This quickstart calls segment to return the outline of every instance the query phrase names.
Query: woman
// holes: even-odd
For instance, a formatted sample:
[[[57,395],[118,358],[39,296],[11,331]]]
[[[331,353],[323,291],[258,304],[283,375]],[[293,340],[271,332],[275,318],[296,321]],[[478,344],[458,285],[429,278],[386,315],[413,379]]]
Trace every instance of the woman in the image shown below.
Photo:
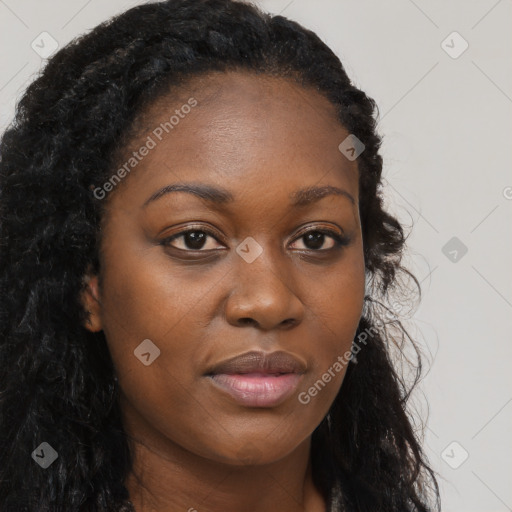
[[[400,264],[405,238],[400,222],[384,210],[380,188],[382,167],[373,101],[351,84],[338,58],[314,33],[283,17],[266,15],[251,5],[230,0],[175,0],[138,6],[95,28],[58,52],[19,102],[15,120],[1,138],[1,305],[0,510],[5,511],[322,511],[428,511],[439,505],[437,485],[405,409],[411,389],[394,369],[392,348],[407,337],[395,309],[384,306],[393,292],[400,294],[402,277],[415,278]],[[415,383],[422,368],[418,357]]]

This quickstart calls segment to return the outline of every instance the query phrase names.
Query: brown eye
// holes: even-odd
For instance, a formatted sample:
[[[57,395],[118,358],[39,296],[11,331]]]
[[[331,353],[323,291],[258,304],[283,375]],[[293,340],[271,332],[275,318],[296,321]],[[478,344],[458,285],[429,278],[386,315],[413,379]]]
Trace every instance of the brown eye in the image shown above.
[[[338,248],[344,245],[347,245],[349,240],[347,238],[332,230],[326,229],[313,229],[315,230],[310,230],[300,236],[295,240],[303,240],[303,244],[307,247],[304,248],[307,249],[319,252]],[[330,239],[327,247],[325,247],[327,239]]]
[[[179,250],[199,251],[203,249],[208,250],[216,249],[217,247],[214,243],[208,240],[209,239],[217,240],[214,233],[203,228],[201,229],[190,229],[173,235],[161,241],[161,244],[165,246],[170,246]],[[178,240],[179,244],[172,244],[172,242]],[[180,247],[176,245],[182,245]]]

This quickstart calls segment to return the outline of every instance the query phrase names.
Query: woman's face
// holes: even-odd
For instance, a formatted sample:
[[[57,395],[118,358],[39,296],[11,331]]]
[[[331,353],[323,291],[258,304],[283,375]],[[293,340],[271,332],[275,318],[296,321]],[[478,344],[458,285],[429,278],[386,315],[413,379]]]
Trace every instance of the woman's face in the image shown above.
[[[365,283],[364,260],[358,204],[358,162],[347,159],[337,147],[350,134],[336,121],[332,105],[318,93],[282,79],[231,72],[197,78],[172,96],[161,99],[144,114],[141,136],[133,141],[117,175],[123,179],[108,198],[108,213],[104,225],[101,260],[102,288],[94,275],[86,299],[92,314],[89,330],[103,330],[118,374],[124,423],[131,434],[161,447],[170,442],[204,458],[231,464],[266,463],[280,459],[305,442],[323,419],[340,388],[347,365],[346,352],[350,349],[362,311]],[[284,352],[296,367],[285,358],[273,360],[274,366],[246,356],[237,364],[218,367],[223,362],[248,352],[276,353]],[[204,197],[182,190],[155,195],[161,188],[185,183],[202,188]],[[321,187],[323,191],[306,193],[312,187]],[[347,242],[340,246],[337,234]]]

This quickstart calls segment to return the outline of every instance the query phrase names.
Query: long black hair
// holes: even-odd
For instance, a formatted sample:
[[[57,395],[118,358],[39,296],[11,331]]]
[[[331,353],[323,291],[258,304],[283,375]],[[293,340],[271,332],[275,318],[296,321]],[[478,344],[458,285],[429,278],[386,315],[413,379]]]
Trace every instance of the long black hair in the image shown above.
[[[112,176],[113,156],[130,139],[136,116],[155,100],[188,78],[213,71],[243,70],[291,79],[324,95],[334,106],[341,124],[366,145],[358,159],[360,206],[367,286],[364,308],[356,337],[366,334],[364,345],[348,366],[343,385],[329,412],[312,435],[313,478],[326,497],[330,511],[430,511],[439,506],[439,493],[434,471],[429,467],[408,409],[409,394],[421,375],[421,355],[399,319],[387,305],[392,294],[404,294],[404,277],[421,293],[418,281],[401,263],[406,237],[399,221],[383,209],[381,174],[382,168],[375,102],[351,83],[339,59],[314,33],[282,16],[267,15],[251,4],[229,0],[170,0],[133,7],[72,41],[53,56],[17,104],[15,118],[0,139],[0,511],[5,512],[133,511],[124,482],[133,462],[120,417],[115,372],[103,332],[91,333],[83,327],[86,315],[79,300],[87,267],[99,272],[100,227],[106,201],[98,201],[92,190]],[[413,382],[408,384],[396,367],[393,346],[402,351],[406,344],[417,353]],[[32,460],[32,452],[44,442],[55,448],[59,456],[45,471]]]

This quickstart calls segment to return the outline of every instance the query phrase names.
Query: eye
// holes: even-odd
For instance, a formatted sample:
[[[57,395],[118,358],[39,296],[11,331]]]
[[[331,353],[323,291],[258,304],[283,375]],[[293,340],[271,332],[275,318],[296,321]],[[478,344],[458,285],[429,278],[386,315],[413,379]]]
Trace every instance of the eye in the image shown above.
[[[194,251],[205,252],[218,249],[219,242],[215,233],[207,228],[202,226],[197,228],[188,229],[175,234],[162,240],[159,244],[174,248],[181,251]],[[333,230],[325,228],[315,228],[302,233],[293,243],[303,239],[305,247],[295,247],[295,249],[311,250],[317,252],[326,252],[349,244],[348,238]],[[325,246],[328,241],[327,248]]]
[[[214,232],[201,226],[201,228],[189,229],[182,231],[164,239],[160,243],[165,246],[170,246],[179,250],[188,251],[200,251],[201,249],[209,250],[213,250],[217,248],[214,243],[210,242],[210,247],[208,247],[208,239],[218,240],[217,239]],[[173,244],[170,242],[174,242],[179,240],[179,244]]]
[[[305,249],[307,249],[319,252],[327,251],[338,248],[349,244],[349,239],[346,237],[333,230],[321,228],[317,228],[304,232],[301,236],[296,239],[296,241],[304,239],[304,245],[306,245]],[[326,242],[326,237],[331,239],[327,247],[322,248]]]

